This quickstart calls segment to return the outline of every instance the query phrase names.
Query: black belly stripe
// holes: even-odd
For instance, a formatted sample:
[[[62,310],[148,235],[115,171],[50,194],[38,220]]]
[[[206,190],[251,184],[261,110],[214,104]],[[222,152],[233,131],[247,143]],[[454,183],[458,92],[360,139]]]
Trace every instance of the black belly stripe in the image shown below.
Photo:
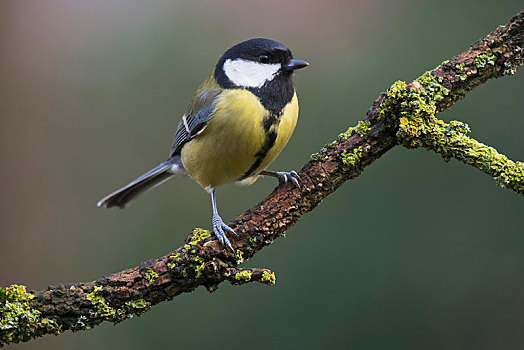
[[[274,146],[277,136],[276,130],[270,130],[273,125],[278,125],[280,121],[279,117],[271,113],[267,118],[264,118],[263,122],[263,126],[267,134],[264,143],[259,151],[255,154],[256,158],[255,162],[251,165],[249,169],[243,174],[239,181],[243,180],[251,176],[258,168],[270,150]]]

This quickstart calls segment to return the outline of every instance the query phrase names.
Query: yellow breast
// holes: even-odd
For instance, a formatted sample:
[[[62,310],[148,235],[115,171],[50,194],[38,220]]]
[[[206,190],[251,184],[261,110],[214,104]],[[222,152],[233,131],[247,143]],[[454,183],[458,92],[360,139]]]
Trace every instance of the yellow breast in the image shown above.
[[[273,146],[268,153],[255,173],[265,170],[277,157],[287,144],[293,133],[297,122],[299,110],[297,97],[295,93],[291,101],[286,106],[281,114],[279,123],[272,128],[277,133],[277,137]]]
[[[218,186],[240,180],[255,163],[266,140],[267,132],[263,125],[264,118],[268,117],[269,113],[262,105],[257,97],[247,90],[239,89],[233,89],[222,92],[216,103],[215,110],[203,132],[194,139],[184,145],[181,151],[182,162],[187,171],[195,181],[205,188]],[[254,182],[259,172],[265,169],[278,155],[285,146],[292,134],[296,124],[298,115],[298,101],[295,94],[292,100],[284,109],[279,118],[279,122],[272,126],[270,131],[275,131],[277,136],[272,146],[246,181]]]

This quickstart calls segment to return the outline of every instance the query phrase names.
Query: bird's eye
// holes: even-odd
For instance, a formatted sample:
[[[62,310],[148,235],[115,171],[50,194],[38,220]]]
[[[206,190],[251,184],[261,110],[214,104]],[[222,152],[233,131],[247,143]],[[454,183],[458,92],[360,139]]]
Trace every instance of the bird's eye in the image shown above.
[[[264,64],[269,62],[269,57],[266,55],[260,55],[258,58],[259,62],[264,63]]]

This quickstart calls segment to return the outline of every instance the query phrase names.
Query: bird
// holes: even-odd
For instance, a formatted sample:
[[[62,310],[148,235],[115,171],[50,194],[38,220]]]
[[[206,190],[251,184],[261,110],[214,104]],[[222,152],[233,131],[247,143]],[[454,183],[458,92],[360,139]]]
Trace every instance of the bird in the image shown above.
[[[130,201],[143,192],[161,184],[176,175],[188,175],[211,195],[213,230],[218,240],[234,251],[226,233],[236,234],[232,228],[225,224],[218,212],[215,189],[219,186],[230,183],[253,184],[261,175],[276,177],[281,184],[290,181],[299,188],[300,176],[294,171],[272,171],[266,170],[287,144],[296,126],[299,108],[293,81],[294,71],[309,66],[307,62],[294,58],[290,50],[279,42],[261,37],[244,41],[229,48],[220,58],[211,73],[195,92],[189,105],[178,125],[168,159],[128,184],[100,200],[97,205],[104,208],[117,207],[124,208]]]

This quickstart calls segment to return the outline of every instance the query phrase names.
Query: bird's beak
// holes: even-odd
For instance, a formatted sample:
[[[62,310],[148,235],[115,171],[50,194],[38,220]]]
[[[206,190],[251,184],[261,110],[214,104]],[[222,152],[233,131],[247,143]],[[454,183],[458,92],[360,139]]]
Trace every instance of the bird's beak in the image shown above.
[[[295,59],[291,59],[289,63],[288,64],[283,66],[284,70],[293,70],[303,68],[309,66],[309,63],[301,60]]]

